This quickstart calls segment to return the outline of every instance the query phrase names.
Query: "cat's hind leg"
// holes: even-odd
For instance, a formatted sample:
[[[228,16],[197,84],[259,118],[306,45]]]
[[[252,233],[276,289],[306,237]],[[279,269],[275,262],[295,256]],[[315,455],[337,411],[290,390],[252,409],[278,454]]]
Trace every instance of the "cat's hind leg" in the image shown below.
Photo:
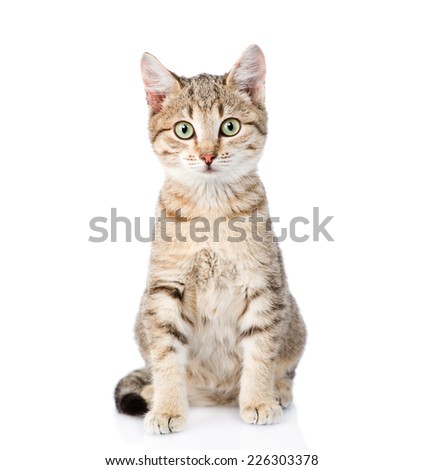
[[[284,409],[288,407],[291,404],[293,395],[292,392],[292,380],[288,379],[277,379],[275,384],[276,392],[276,397],[281,407]]]
[[[298,362],[292,363],[287,366],[283,360],[279,366],[278,371],[275,382],[275,389],[276,397],[280,405],[283,409],[287,408],[292,402],[293,396],[293,380],[295,376],[295,369]]]

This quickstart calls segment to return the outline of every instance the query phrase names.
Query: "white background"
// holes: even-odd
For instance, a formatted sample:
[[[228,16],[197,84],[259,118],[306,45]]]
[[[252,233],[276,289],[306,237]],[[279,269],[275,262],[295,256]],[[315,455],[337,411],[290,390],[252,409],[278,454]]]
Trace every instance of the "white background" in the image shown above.
[[[252,440],[260,450],[279,442],[279,450],[301,446],[301,439],[322,458],[321,469],[421,468],[422,406],[422,245],[421,176],[423,108],[422,3],[407,1],[195,2],[89,1],[2,2],[0,7],[1,303],[1,466],[8,469],[105,468],[104,457],[141,455],[148,447],[216,449],[216,436],[225,437],[225,448],[240,449]],[[222,73],[229,70],[244,49],[254,42],[265,51],[268,66],[267,93],[270,137],[259,169],[268,192],[272,214],[287,222],[295,215],[310,217],[313,206],[319,206],[323,216],[335,215],[328,227],[336,242],[282,243],[290,283],[308,325],[309,342],[296,379],[295,406],[283,424],[258,431],[240,424],[236,410],[192,410],[187,433],[147,442],[140,420],[115,415],[112,394],[116,380],[141,363],[133,338],[132,328],[146,273],[150,245],[136,242],[88,243],[90,218],[109,215],[113,206],[121,216],[146,218],[152,214],[163,175],[146,136],[147,112],[139,72],[139,59],[144,50],[153,53],[171,70],[188,76],[203,72]]]

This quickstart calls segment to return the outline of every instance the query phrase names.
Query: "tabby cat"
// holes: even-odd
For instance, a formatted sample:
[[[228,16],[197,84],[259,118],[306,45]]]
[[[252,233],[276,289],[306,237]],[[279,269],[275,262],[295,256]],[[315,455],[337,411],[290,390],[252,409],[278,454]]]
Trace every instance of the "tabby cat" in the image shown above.
[[[239,405],[242,421],[254,424],[270,424],[280,421],[284,409],[291,403],[293,377],[305,344],[306,331],[296,303],[289,290],[279,247],[273,239],[264,187],[257,174],[257,166],[266,140],[267,118],[264,101],[265,59],[260,47],[253,45],[246,49],[229,73],[219,76],[202,74],[188,79],[168,71],[152,54],[145,53],[140,63],[150,113],[149,133],[153,148],[164,168],[166,177],[158,199],[155,238],[152,248],[148,279],[136,323],[136,338],[146,366],[130,373],[119,382],[115,391],[117,411],[132,415],[145,414],[145,428],[149,433],[164,434],[182,430],[186,424],[188,405]],[[238,239],[233,227],[243,228],[245,236]],[[165,216],[167,221],[164,230],[159,218]],[[255,213],[257,222],[253,224],[250,219]]]

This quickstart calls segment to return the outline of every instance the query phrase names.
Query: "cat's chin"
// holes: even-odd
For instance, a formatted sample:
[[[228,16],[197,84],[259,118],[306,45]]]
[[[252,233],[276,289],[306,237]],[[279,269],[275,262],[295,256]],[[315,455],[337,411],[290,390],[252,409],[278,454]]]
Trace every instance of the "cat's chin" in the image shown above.
[[[169,178],[178,182],[188,187],[197,187],[203,185],[225,185],[234,183],[250,174],[256,170],[255,166],[240,168],[235,172],[229,168],[220,168],[216,167],[211,169],[203,168],[199,169],[178,168],[172,167],[165,170],[166,174]]]
[[[218,181],[225,182],[227,179],[227,175],[222,171],[218,169],[209,168],[205,168],[205,169],[195,171],[194,175],[192,177],[198,181],[206,182],[209,181]]]
[[[180,180],[182,179],[186,181],[204,180],[217,179],[221,178],[225,179],[225,173],[229,173],[221,169],[212,167],[208,168],[206,166],[199,168],[192,169],[194,168],[185,169],[187,168],[179,169],[168,169],[167,173],[173,177]]]
[[[219,172],[219,170],[215,168],[211,167],[207,168],[207,167],[200,171],[201,174],[208,175],[217,175]]]

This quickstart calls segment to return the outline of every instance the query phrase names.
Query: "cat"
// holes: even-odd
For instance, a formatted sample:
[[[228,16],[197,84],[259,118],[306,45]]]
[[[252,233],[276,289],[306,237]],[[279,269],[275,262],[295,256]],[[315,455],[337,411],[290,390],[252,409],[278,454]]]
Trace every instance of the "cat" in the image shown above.
[[[219,76],[203,74],[190,78],[179,76],[168,70],[151,54],[145,52],[140,63],[149,111],[149,134],[153,149],[164,167],[165,177],[157,205],[157,216],[165,215],[170,221],[166,226],[166,234],[157,221],[152,249],[147,283],[135,325],[136,339],[147,367],[128,373],[115,388],[115,400],[118,411],[131,415],[145,414],[145,428],[148,433],[165,434],[182,430],[186,424],[189,405],[239,405],[242,421],[255,424],[271,424],[281,421],[284,408],[291,404],[293,377],[305,345],[306,329],[295,300],[289,291],[280,249],[273,239],[265,190],[257,172],[257,164],[262,154],[267,132],[267,115],[264,101],[265,59],[260,47],[253,45],[246,49],[229,73]],[[201,241],[189,235],[190,227],[200,217],[210,222],[210,236],[206,238],[204,225]],[[229,241],[231,233],[230,222],[236,221],[245,231],[245,237],[237,242]],[[259,221],[254,226],[248,220],[255,211]]]

